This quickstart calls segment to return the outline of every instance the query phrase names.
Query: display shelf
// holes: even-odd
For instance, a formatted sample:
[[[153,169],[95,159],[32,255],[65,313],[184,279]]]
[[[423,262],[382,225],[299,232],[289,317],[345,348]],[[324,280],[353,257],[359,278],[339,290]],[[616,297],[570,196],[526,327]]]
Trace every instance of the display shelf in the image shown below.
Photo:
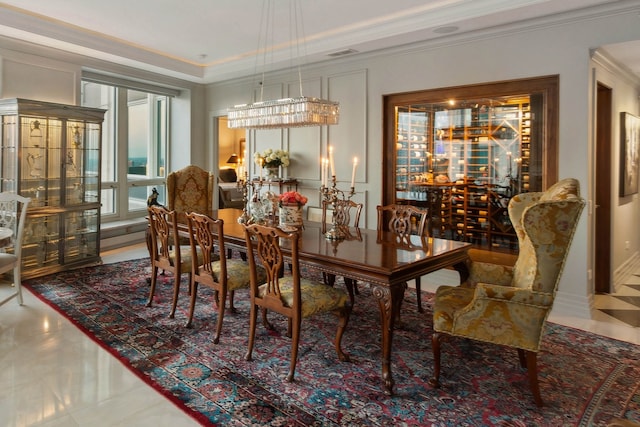
[[[0,115],[2,119],[0,150],[2,157],[0,173],[0,190],[15,192],[31,199],[24,232],[22,259],[23,278],[35,277],[75,267],[99,262],[100,222],[100,159],[102,124],[105,110],[20,99],[0,99]]]

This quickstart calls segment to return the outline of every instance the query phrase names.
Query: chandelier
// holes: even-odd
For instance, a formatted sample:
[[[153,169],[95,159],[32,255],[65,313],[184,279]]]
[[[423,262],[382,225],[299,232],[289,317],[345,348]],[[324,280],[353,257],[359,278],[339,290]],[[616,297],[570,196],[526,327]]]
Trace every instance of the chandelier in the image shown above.
[[[263,85],[261,85],[260,100],[249,104],[236,105],[228,110],[228,128],[263,129],[284,128],[329,125],[337,124],[339,119],[339,102],[304,96],[302,89],[302,80],[299,62],[298,71],[300,96],[296,98],[286,98],[266,101],[262,100]],[[296,10],[293,15],[296,22],[296,44],[298,48],[297,1],[293,0],[293,6]],[[263,5],[263,15],[267,9],[271,9],[271,0],[265,0],[266,10]],[[266,42],[264,48],[266,53]]]
[[[333,101],[301,96],[297,98],[289,98],[267,101],[261,101],[249,104],[236,105],[228,111],[228,128],[247,128],[262,129],[330,125],[338,123],[339,115],[339,104]]]

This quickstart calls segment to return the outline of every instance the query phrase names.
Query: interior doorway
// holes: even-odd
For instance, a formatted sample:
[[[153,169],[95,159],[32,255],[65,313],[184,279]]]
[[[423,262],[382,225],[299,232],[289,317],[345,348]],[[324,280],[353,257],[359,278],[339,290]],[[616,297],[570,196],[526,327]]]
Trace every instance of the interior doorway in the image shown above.
[[[596,142],[595,165],[595,207],[594,211],[595,237],[594,285],[596,293],[609,293],[611,284],[611,223],[612,165],[612,89],[598,82],[597,88],[596,111]]]

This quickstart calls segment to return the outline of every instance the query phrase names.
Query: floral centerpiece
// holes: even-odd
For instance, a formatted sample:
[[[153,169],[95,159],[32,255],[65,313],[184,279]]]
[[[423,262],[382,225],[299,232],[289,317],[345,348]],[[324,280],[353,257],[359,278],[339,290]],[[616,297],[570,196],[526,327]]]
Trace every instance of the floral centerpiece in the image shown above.
[[[254,161],[258,164],[266,168],[276,168],[280,166],[287,167],[290,163],[289,155],[288,151],[277,149],[265,149],[262,153],[258,152],[254,153]]]
[[[302,207],[308,202],[308,198],[299,193],[295,191],[289,191],[284,193],[279,196],[279,206],[288,205],[296,205]]]
[[[308,202],[308,198],[295,191],[291,191],[283,193],[279,197],[279,222],[281,227],[302,227],[303,225],[302,215],[303,211],[303,206]]]

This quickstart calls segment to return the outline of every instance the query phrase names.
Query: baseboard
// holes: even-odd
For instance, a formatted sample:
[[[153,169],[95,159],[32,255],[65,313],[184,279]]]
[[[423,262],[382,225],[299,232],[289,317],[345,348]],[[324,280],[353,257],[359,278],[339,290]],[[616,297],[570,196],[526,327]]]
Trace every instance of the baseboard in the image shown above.
[[[619,267],[614,271],[613,276],[613,292],[619,292],[621,286],[627,283],[630,276],[636,271],[638,266],[640,263],[640,254],[636,252],[631,256]]]

